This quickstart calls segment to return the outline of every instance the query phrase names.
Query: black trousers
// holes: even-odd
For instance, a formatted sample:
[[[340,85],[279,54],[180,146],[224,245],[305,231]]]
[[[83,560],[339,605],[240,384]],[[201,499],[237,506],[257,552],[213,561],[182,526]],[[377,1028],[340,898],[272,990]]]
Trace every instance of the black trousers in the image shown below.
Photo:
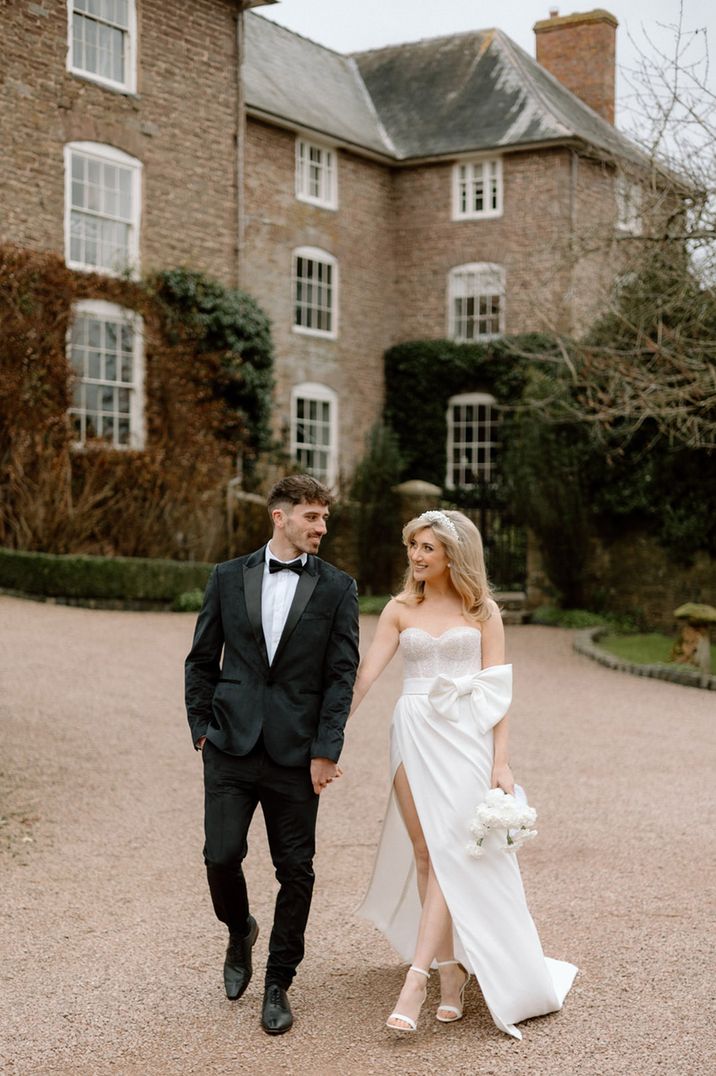
[[[211,895],[216,915],[234,933],[246,935],[249,904],[242,863],[248,851],[247,834],[257,805],[261,804],[275,873],[280,886],[276,902],[266,972],[266,983],[277,983],[287,990],[304,955],[304,936],[310,908],[314,879],[315,830],[319,797],[313,792],[309,767],[284,767],[271,760],[261,740],[247,756],[226,755],[207,740],[203,749],[205,794],[205,839],[204,856]]]

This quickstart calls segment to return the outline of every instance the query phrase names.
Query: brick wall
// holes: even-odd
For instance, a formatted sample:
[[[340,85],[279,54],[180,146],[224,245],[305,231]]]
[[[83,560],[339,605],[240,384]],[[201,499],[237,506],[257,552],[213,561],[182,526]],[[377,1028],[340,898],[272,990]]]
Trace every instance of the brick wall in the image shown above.
[[[365,435],[383,406],[383,351],[400,340],[444,337],[447,332],[447,281],[450,268],[468,262],[497,262],[506,270],[506,332],[559,328],[566,331],[586,325],[609,282],[611,253],[604,245],[613,221],[613,185],[607,167],[581,159],[576,170],[566,148],[504,155],[504,213],[495,220],[452,221],[452,164],[397,168],[338,151],[339,210],[322,209],[297,200],[294,191],[295,136],[292,132],[251,119],[247,124],[245,201],[246,241],[242,283],[271,316],[277,358],[274,429],[286,444],[292,386],[310,380],[333,388],[339,399],[339,471],[348,476],[362,454]],[[67,12],[64,0],[42,0],[32,4],[4,4],[0,88],[0,181],[3,191],[0,239],[33,248],[63,251],[64,194],[63,145],[75,139],[110,143],[143,162],[142,271],[185,263],[230,284],[236,283],[236,189],[235,185],[236,73],[235,13],[231,0],[143,0],[139,5],[138,94],[126,96],[66,72]],[[340,280],[339,336],[335,341],[292,332],[291,255],[296,246],[322,247],[338,260]],[[577,223],[578,240],[570,240],[571,220]]]
[[[33,248],[63,251],[64,197],[63,145],[72,140],[89,140],[111,144],[143,161],[143,215],[141,257],[143,270],[189,263],[231,284],[235,275],[236,198],[234,136],[236,122],[234,6],[227,0],[143,0],[138,4],[139,76],[137,96],[118,93],[66,71],[67,7],[64,0],[42,0],[38,3],[3,3],[0,70],[0,186],[4,192],[0,214],[0,240]]]
[[[246,171],[246,235],[244,283],[271,317],[277,359],[274,425],[277,433],[289,430],[291,387],[304,381],[319,382],[338,394],[340,427],[339,466],[342,473],[349,474],[362,454],[365,435],[380,413],[383,396],[382,352],[396,340],[393,239],[390,226],[393,213],[392,170],[340,150],[337,161],[339,209],[335,211],[307,204],[295,198],[295,134],[251,119],[247,126]],[[293,309],[291,284],[292,252],[298,246],[319,247],[337,258],[339,274],[339,315],[337,340],[293,333]]]
[[[568,301],[567,249],[569,222],[569,155],[565,150],[510,154],[503,157],[504,212],[496,219],[452,221],[452,164],[418,166],[396,172],[396,283],[400,339],[437,338],[447,335],[448,303],[447,294],[449,269],[468,262],[493,262],[504,266],[506,274],[506,332],[512,333],[568,326]]]

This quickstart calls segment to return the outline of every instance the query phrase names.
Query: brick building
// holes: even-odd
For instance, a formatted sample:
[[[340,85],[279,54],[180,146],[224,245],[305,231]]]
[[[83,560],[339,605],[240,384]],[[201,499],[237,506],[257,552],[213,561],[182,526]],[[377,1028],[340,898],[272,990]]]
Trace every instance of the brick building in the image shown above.
[[[332,482],[350,473],[382,404],[382,355],[392,343],[419,338],[483,339],[504,333],[555,328],[576,332],[589,321],[612,282],[615,262],[602,238],[639,228],[638,191],[629,177],[642,163],[636,148],[613,127],[615,18],[602,10],[537,23],[537,62],[498,30],[480,31],[344,56],[244,10],[273,0],[49,0],[0,5],[1,241],[63,252],[70,268],[117,274],[188,265],[250,292],[271,317],[277,358],[274,428],[299,464]],[[90,300],[77,305],[70,358],[79,373],[73,416],[79,441],[98,434],[117,447],[143,445],[141,329],[131,311]],[[489,463],[490,398],[474,393],[451,400],[448,412],[449,462],[447,484],[469,484]],[[102,413],[98,394],[112,390],[112,414]]]

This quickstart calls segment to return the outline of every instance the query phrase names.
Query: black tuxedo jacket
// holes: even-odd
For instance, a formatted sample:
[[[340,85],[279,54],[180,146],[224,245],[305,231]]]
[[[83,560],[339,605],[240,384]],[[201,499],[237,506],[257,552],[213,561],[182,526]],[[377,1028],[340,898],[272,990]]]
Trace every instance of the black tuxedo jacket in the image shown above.
[[[310,554],[299,581],[273,662],[269,665],[261,617],[261,596],[266,547],[252,554],[216,565],[210,577],[196,627],[192,648],[185,662],[185,699],[193,743],[205,735],[218,749],[237,756],[249,753],[262,731],[266,749],[275,762],[288,766],[302,766],[317,756],[337,761],[341,751],[358,662],[358,611],[356,583],[349,575]]]

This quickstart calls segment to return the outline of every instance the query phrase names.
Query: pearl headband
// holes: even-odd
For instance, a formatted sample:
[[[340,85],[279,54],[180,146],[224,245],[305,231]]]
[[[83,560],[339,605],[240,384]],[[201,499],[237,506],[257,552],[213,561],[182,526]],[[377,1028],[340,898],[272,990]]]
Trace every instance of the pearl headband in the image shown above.
[[[440,523],[444,528],[448,530],[454,539],[459,542],[459,535],[456,527],[454,523],[444,512],[437,510],[431,510],[423,513],[418,517],[418,522],[425,521],[426,525],[430,525],[433,523]]]

